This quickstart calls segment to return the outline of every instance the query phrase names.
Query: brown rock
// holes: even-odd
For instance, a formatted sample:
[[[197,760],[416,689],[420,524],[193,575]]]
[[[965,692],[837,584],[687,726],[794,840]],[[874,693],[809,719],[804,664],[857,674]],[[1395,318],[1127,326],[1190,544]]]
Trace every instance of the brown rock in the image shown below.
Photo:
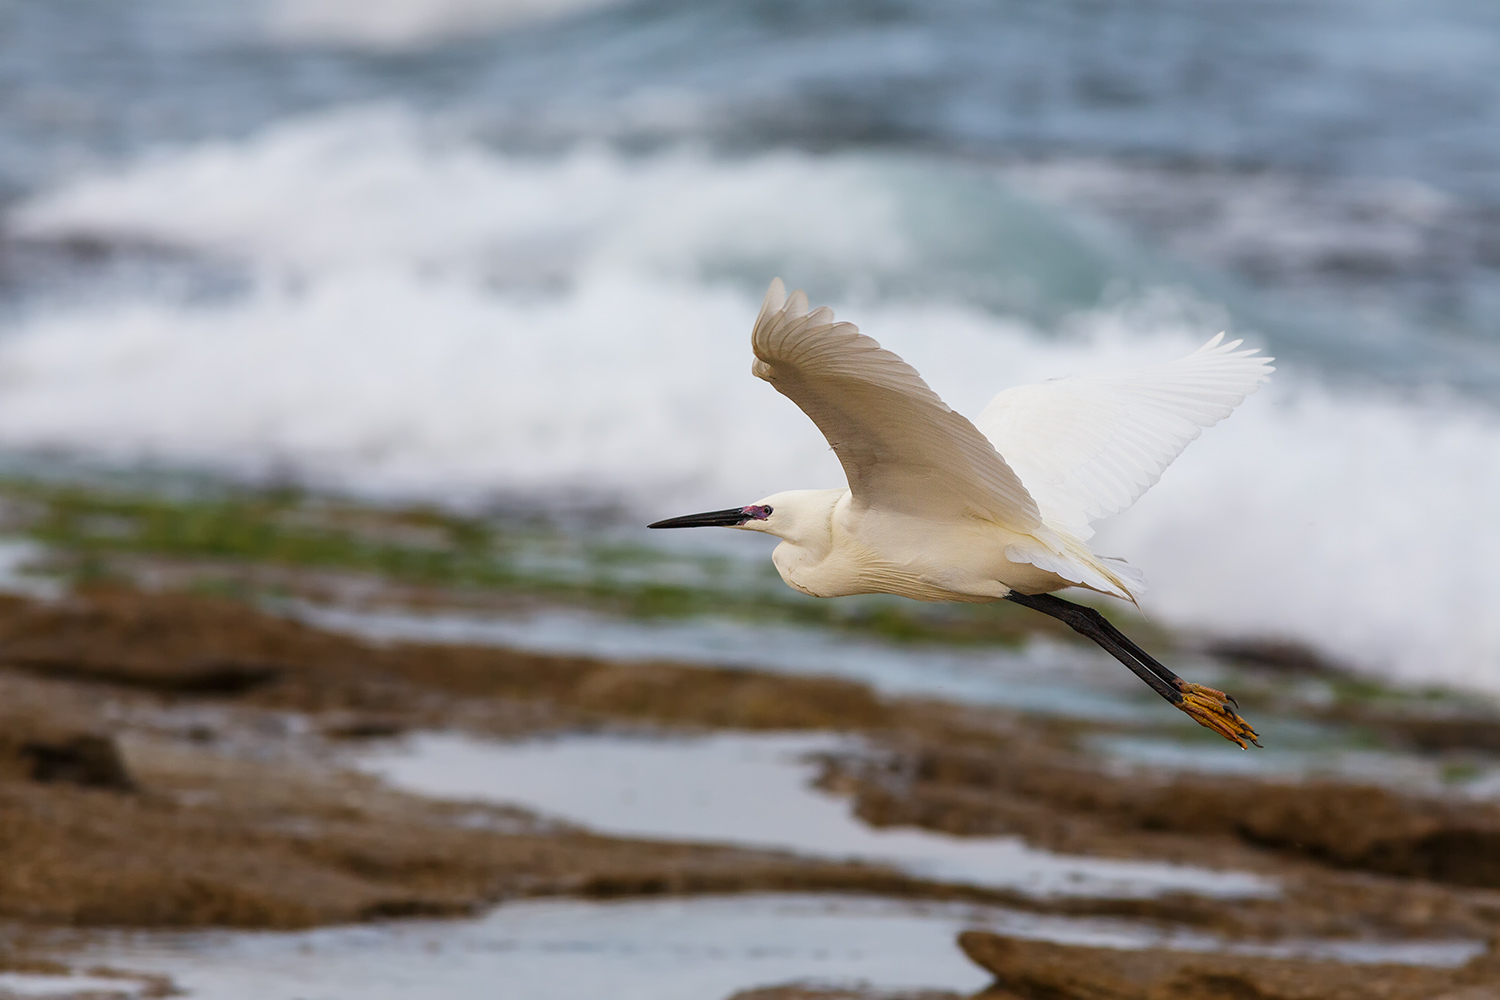
[[[1186,952],[1163,949],[1127,950],[1079,947],[1024,940],[981,931],[967,931],[959,936],[959,945],[968,957],[997,977],[994,984],[974,1000],[1221,1000],[1433,1000],[1439,996],[1500,998],[1500,976],[1493,953],[1483,955],[1459,969],[1364,964]]]
[[[31,762],[30,776],[33,781],[45,783],[59,782],[118,791],[132,791],[135,787],[127,772],[114,740],[110,737],[93,734],[83,734],[55,742],[31,741],[22,744],[18,753]]]

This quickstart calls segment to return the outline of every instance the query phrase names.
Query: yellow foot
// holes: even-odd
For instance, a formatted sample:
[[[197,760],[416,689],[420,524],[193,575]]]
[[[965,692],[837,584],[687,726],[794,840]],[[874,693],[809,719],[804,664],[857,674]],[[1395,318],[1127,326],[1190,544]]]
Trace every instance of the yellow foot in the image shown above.
[[[1181,700],[1175,705],[1203,726],[1216,732],[1245,749],[1247,740],[1259,747],[1258,734],[1236,711],[1237,706],[1231,697],[1220,691],[1201,685],[1178,681]]]

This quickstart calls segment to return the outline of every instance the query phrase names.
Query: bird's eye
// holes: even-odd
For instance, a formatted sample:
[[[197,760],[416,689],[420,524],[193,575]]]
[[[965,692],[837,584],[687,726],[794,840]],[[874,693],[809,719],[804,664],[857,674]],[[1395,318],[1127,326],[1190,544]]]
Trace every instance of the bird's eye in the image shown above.
[[[762,505],[752,505],[743,508],[744,515],[751,519],[758,520],[765,520],[773,513],[773,507]]]

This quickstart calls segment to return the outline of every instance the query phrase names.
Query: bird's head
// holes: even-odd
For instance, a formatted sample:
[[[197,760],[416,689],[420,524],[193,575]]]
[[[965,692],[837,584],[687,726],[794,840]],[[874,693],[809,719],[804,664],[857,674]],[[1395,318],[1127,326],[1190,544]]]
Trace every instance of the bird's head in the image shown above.
[[[826,539],[832,508],[846,490],[797,490],[775,494],[750,505],[671,518],[649,524],[649,528],[676,528],[717,526],[764,532],[797,544],[815,543],[821,537]]]
[[[765,501],[756,504],[714,511],[685,515],[666,519],[649,524],[648,528],[657,529],[699,527],[731,527],[775,533],[770,523],[775,517],[775,506]]]

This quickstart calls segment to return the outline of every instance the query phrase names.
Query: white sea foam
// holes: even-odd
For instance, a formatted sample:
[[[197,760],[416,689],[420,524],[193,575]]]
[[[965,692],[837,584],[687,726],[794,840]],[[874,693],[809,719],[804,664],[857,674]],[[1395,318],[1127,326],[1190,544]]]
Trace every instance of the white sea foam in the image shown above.
[[[556,160],[507,157],[418,121],[395,108],[374,106],[272,127],[245,142],[219,141],[156,156],[117,173],[81,179],[20,206],[9,220],[18,233],[44,236],[99,235],[184,246],[248,261],[269,274],[309,277],[367,269],[400,269],[425,280],[452,275],[480,285],[549,287],[613,270],[698,280],[705,272],[744,267],[762,271],[774,263],[820,272],[889,274],[916,266],[890,170],[854,156],[823,160],[786,152],[726,163],[689,150],[639,160],[588,147]]]
[[[199,463],[235,472],[289,471],[320,484],[449,498],[488,493],[587,491],[657,514],[750,501],[785,487],[837,484],[842,475],[823,441],[793,406],[748,374],[747,327],[759,300],[754,285],[780,272],[793,283],[839,290],[841,314],[910,359],[957,409],[974,414],[999,387],[1054,375],[1160,361],[1186,351],[1215,332],[1166,309],[1075,309],[1057,337],[945,295],[916,294],[939,284],[958,252],[1023,267],[1041,216],[1024,216],[1027,232],[945,235],[914,207],[930,205],[930,189],[961,186],[952,176],[874,157],[777,154],[724,162],[690,150],[633,159],[586,149],[550,162],[504,155],[457,136],[435,137],[395,110],[370,110],[281,126],[238,143],[210,143],[62,186],[16,208],[7,223],[36,239],[77,235],[162,242],[238,262],[253,278],[250,292],[232,301],[187,305],[143,292],[134,300],[35,313],[0,340],[0,444],[77,450],[117,459]],[[1357,665],[1405,678],[1500,690],[1499,535],[1489,521],[1500,486],[1500,420],[1493,411],[1334,393],[1283,367],[1274,384],[1190,449],[1135,509],[1102,528],[1098,548],[1144,567],[1153,586],[1145,610],[1175,624],[1303,638]],[[1059,254],[1079,244],[1059,236],[1048,245]]]

